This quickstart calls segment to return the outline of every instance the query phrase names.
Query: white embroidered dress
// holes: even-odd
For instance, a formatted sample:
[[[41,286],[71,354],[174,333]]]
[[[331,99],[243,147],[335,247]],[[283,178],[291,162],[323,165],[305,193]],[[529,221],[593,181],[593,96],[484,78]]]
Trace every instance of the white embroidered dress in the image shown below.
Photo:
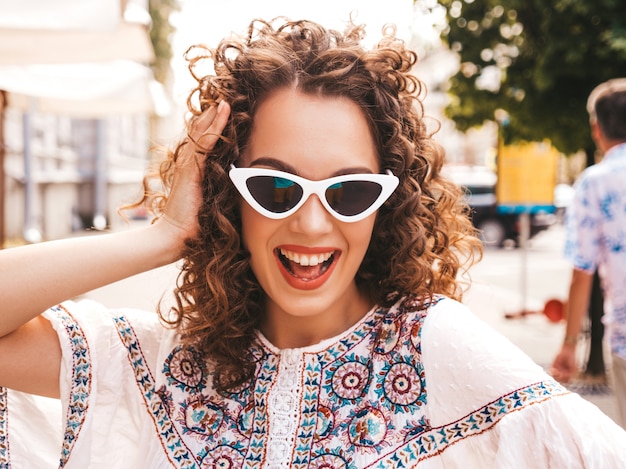
[[[223,397],[213,391],[209,366],[195,350],[181,347],[174,332],[161,327],[154,314],[128,310],[111,311],[93,302],[67,303],[45,313],[59,334],[63,351],[61,406],[53,400],[35,401],[31,396],[0,389],[0,469],[64,467],[81,469],[142,468],[425,468],[626,468],[626,433],[593,405],[560,386],[511,343],[454,300],[441,298],[421,310],[411,298],[402,298],[392,308],[374,308],[362,320],[340,336],[303,349],[278,350],[261,336],[253,352],[258,361],[254,384]]]

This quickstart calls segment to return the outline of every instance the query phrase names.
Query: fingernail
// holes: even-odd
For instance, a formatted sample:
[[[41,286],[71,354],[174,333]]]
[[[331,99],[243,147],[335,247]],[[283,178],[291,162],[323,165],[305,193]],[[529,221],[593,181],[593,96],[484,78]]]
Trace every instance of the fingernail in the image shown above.
[[[220,101],[218,105],[217,110],[218,113],[222,111],[221,110],[224,108],[225,102],[225,101],[221,100],[223,101]]]

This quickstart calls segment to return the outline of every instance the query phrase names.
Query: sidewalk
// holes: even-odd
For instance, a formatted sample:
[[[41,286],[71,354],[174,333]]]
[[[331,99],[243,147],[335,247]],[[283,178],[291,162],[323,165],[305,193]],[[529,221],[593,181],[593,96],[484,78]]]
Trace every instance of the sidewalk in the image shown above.
[[[525,254],[519,250],[486,250],[484,260],[471,269],[472,285],[463,300],[473,312],[519,347],[547,371],[563,342],[565,322],[554,323],[548,320],[542,313],[546,301],[550,299],[566,300],[571,273],[571,266],[562,256],[564,241],[564,229],[559,224],[533,238]],[[616,404],[610,386],[593,386],[575,382],[568,387],[596,405],[611,418],[615,418],[617,414]],[[538,313],[512,318],[507,317],[523,310],[533,311]],[[522,294],[524,285],[521,277],[526,268],[526,295]],[[580,343],[579,350],[582,362],[582,355],[585,351],[585,343]],[[604,354],[606,362],[611,356],[608,351]]]

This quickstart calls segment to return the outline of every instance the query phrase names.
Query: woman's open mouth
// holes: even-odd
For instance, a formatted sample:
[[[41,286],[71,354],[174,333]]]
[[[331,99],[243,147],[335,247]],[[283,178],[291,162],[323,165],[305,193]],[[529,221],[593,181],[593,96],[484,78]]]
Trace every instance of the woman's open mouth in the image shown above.
[[[275,254],[278,260],[281,272],[289,284],[295,288],[308,290],[317,288],[323,284],[331,274],[336,261],[339,257],[340,251],[332,250],[316,253],[306,253],[294,251],[283,247],[275,249]]]

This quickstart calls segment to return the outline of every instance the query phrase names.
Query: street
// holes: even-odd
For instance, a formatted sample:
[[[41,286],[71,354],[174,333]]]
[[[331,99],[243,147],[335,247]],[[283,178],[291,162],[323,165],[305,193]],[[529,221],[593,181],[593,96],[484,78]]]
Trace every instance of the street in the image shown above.
[[[563,258],[564,228],[560,223],[533,238],[525,249],[485,249],[483,260],[470,270],[472,285],[464,297],[464,301],[476,314],[518,346],[537,363],[548,370],[563,341],[565,322],[551,322],[543,313],[545,303],[550,299],[567,300],[571,271],[571,265]],[[569,387],[593,403],[611,417],[617,414],[615,402],[608,386],[586,386],[578,383]],[[587,342],[583,341],[578,346],[581,363],[585,360]],[[605,361],[608,361],[609,353],[605,346]],[[524,311],[532,314],[519,315]]]
[[[483,260],[470,270],[471,286],[464,298],[464,302],[480,317],[506,336],[543,366],[548,366],[562,341],[563,323],[552,323],[542,314],[545,302],[551,299],[566,300],[570,277],[570,264],[563,258],[564,230],[563,225],[554,225],[548,230],[540,233],[530,241],[526,249],[485,249]],[[540,313],[522,316],[522,312]]]

